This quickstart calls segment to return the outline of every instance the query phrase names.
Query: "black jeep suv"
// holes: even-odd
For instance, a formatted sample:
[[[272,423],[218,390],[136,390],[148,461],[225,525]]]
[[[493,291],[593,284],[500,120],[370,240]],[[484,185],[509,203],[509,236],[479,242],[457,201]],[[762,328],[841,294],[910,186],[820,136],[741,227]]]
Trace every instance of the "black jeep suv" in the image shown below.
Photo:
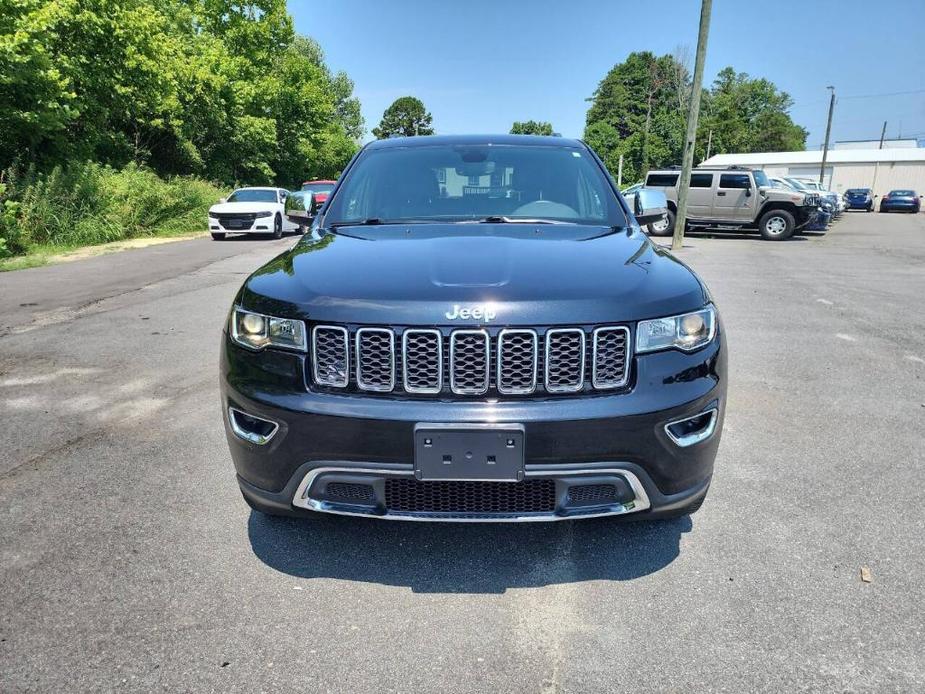
[[[663,193],[642,191],[631,212],[596,155],[582,142],[556,137],[509,136],[395,138],[369,144],[353,159],[304,239],[248,277],[233,303],[221,349],[222,410],[242,495],[254,509],[268,514],[301,515],[323,512],[397,519],[473,521],[527,521],[593,517],[655,518],[689,514],[700,506],[710,484],[725,408],[726,358],[722,323],[707,288],[690,269],[646,238],[639,225],[655,221],[666,211]]]

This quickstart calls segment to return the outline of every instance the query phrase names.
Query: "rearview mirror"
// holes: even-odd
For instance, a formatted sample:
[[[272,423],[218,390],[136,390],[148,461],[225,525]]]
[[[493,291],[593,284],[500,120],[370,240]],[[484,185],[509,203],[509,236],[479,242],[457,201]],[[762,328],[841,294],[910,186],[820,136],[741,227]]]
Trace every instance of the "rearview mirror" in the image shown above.
[[[666,196],[664,192],[642,188],[635,192],[634,209],[634,215],[638,223],[642,226],[659,221],[667,215],[668,209]]]

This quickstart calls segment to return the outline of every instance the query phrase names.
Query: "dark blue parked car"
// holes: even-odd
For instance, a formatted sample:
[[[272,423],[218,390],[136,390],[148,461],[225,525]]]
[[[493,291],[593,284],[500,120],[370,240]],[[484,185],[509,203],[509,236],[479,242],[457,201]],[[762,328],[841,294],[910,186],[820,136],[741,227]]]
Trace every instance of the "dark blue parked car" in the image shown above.
[[[903,189],[891,191],[881,199],[879,212],[887,212],[897,210],[918,213],[920,210],[920,198],[914,190]]]
[[[847,210],[858,209],[862,209],[868,212],[872,212],[874,208],[874,203],[871,189],[867,188],[848,189],[844,195],[844,199]]]

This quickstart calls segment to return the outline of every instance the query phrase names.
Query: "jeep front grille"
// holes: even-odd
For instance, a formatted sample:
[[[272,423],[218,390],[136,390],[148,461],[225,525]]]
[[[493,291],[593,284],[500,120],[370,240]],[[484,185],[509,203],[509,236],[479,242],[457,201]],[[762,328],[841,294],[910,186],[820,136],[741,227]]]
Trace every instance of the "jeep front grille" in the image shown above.
[[[451,389],[454,393],[464,395],[477,395],[487,393],[490,383],[490,341],[488,333],[484,330],[456,330],[450,334],[450,381]]]
[[[314,381],[320,385],[342,388],[347,387],[349,376],[349,360],[348,333],[345,328],[337,326],[316,326],[312,332],[312,362]]]
[[[577,329],[558,329],[548,331],[546,337],[545,377],[546,389],[551,392],[575,392],[581,390],[584,383],[585,361],[585,334],[583,330]]]
[[[586,393],[623,388],[629,383],[631,367],[631,332],[626,326],[614,326],[537,329],[527,328],[481,329],[358,327],[318,325],[311,329],[311,379],[314,385],[356,392],[408,394],[414,396],[490,396],[518,397]]]
[[[409,329],[404,332],[402,338],[403,372],[403,383],[405,391],[410,393],[431,394],[440,393],[443,387],[443,365],[442,334],[437,330],[425,330]]]
[[[362,328],[356,331],[355,343],[356,347],[356,382],[362,390],[389,392],[393,390],[395,382],[394,334],[390,329],[382,328]]]

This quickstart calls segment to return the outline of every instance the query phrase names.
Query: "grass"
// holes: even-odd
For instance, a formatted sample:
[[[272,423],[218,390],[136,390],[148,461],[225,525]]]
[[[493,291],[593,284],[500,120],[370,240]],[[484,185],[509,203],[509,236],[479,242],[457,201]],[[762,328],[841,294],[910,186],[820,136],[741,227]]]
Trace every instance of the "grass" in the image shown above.
[[[56,168],[39,174],[33,170],[0,172],[0,246],[0,271],[41,266],[77,249],[132,239],[159,238],[183,235],[203,226],[209,206],[215,203],[223,193],[215,184],[195,177],[161,178],[150,170],[131,164],[120,170],[89,162]]]

